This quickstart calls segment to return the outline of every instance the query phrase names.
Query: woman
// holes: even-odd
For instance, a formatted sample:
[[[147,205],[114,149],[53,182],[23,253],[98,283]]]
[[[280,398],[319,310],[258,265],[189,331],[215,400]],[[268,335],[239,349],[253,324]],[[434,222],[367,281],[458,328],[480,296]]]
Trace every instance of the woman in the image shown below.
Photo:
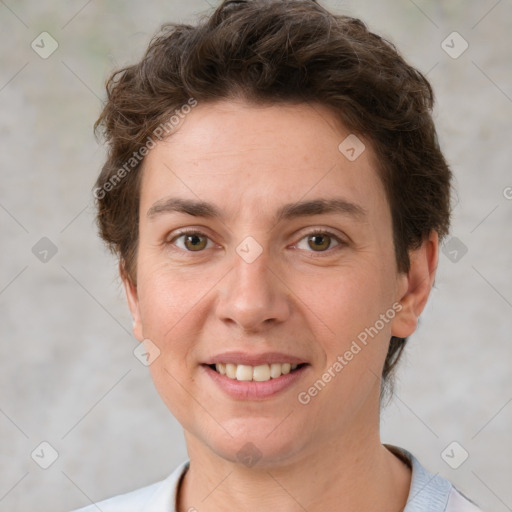
[[[211,16],[196,26],[169,25],[152,42],[141,62],[114,73],[107,85],[109,99],[97,123],[111,149],[95,188],[101,236],[119,256],[120,270],[134,322],[133,330],[161,398],[184,428],[189,458],[164,481],[80,510],[131,511],[307,510],[384,511],[476,511],[480,510],[443,478],[429,474],[412,454],[400,448],[381,444],[379,433],[380,402],[390,389],[393,370],[427,300],[434,281],[440,240],[447,234],[450,220],[449,195],[451,174],[438,145],[431,114],[433,95],[427,79],[403,60],[391,44],[371,32],[357,19],[333,15],[313,1],[223,2]]]

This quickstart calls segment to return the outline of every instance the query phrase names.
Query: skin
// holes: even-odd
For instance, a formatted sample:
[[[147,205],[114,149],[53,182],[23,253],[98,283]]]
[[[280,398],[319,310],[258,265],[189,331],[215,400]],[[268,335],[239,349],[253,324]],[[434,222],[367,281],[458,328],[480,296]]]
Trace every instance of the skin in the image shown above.
[[[390,210],[369,141],[362,138],[367,149],[352,163],[337,148],[349,133],[328,109],[316,104],[257,106],[240,101],[224,101],[197,105],[174,134],[151,150],[144,162],[140,206],[140,234],[135,283],[121,271],[138,341],[149,339],[161,352],[149,368],[159,394],[183,427],[191,463],[179,490],[177,510],[221,511],[227,508],[252,511],[273,509],[286,511],[355,510],[396,512],[405,506],[410,486],[410,469],[381,444],[379,434],[379,407],[380,377],[391,335],[403,337],[413,334],[432,287],[438,256],[438,239],[435,231],[412,253],[409,273],[397,273]],[[216,354],[234,350],[254,354],[276,351],[297,356],[308,364],[298,381],[278,394],[263,400],[237,400],[225,394],[200,366]],[[297,401],[298,392],[306,391],[348,349],[359,334],[395,304],[402,308],[306,406]],[[334,196],[358,205],[366,212],[363,218],[336,212],[277,221],[272,216],[283,204]],[[152,207],[171,197],[208,201],[218,206],[224,216],[222,220],[169,212],[147,216]],[[235,250],[247,236],[255,238],[263,252],[249,264]],[[260,458],[251,468],[238,461],[237,454],[249,442],[258,449]],[[183,227],[205,233],[199,240],[202,250],[194,251],[176,231]],[[337,238],[318,239],[308,235],[314,228],[330,230]]]

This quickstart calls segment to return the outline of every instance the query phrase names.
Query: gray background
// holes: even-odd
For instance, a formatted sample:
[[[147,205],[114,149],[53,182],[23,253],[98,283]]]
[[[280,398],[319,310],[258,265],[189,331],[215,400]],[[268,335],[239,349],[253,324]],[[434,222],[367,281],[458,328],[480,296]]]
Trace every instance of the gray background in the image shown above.
[[[166,21],[193,21],[193,14],[211,9],[205,1],[28,1],[0,0],[0,135],[1,161],[0,217],[2,237],[0,256],[0,351],[0,511],[64,511],[162,479],[187,456],[180,428],[155,393],[147,369],[132,355],[137,343],[131,335],[131,322],[116,273],[116,263],[97,239],[90,191],[105,154],[91,134],[104,95],[104,81],[113,67],[130,63],[141,56],[152,34]],[[400,370],[394,401],[383,411],[382,440],[408,448],[433,472],[445,476],[489,511],[512,511],[512,347],[512,231],[512,175],[510,171],[512,136],[512,0],[450,1],[353,1],[323,3],[337,11],[362,17],[376,31],[391,39],[411,62],[428,75],[437,93],[436,116],[441,144],[456,175],[457,196],[452,240],[441,257],[436,286],[417,333],[412,337]],[[50,443],[60,456],[47,470],[41,468],[30,456],[43,440]],[[42,59],[30,46],[42,31],[48,31],[60,46],[48,59]],[[455,30],[469,43],[469,48],[455,60],[442,49],[442,41]],[[458,469],[452,469],[440,455],[455,440],[470,454]],[[48,237],[59,251],[44,263],[31,249],[43,237]],[[43,447],[33,453],[39,463],[49,462],[50,450]],[[461,40],[448,41],[457,51]],[[448,453],[458,460],[460,448]]]

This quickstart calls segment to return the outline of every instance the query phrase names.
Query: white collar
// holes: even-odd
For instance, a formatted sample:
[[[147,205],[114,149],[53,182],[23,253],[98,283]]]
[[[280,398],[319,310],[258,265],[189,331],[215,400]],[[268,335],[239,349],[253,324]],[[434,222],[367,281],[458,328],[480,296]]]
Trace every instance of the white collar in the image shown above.
[[[437,474],[433,474],[426,470],[414,456],[406,450],[392,445],[384,445],[393,453],[410,465],[412,472],[411,483],[407,503],[404,512],[476,512],[480,510],[470,501],[457,491],[449,481]],[[182,463],[164,480],[128,493],[108,499],[76,511],[74,512],[97,512],[98,508],[103,512],[176,512],[176,499],[180,483],[190,464],[188,460]]]

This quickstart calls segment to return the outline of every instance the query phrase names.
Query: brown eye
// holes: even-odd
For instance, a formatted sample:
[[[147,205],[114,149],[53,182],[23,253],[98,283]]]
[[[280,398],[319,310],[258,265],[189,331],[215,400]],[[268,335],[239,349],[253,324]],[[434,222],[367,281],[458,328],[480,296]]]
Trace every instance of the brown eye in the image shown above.
[[[193,251],[201,250],[205,248],[207,244],[205,237],[202,237],[204,241],[201,241],[201,236],[197,234],[188,234],[190,235],[185,235],[185,247],[190,250]]]
[[[324,251],[328,249],[331,243],[331,237],[327,234],[314,234],[308,236],[308,245],[313,249],[317,249],[320,251]]]
[[[192,252],[199,252],[206,248],[207,248],[209,239],[205,234],[198,232],[194,232],[184,232],[174,238],[170,243],[174,244],[181,249],[185,251]]]
[[[337,248],[340,249],[347,244],[332,232],[324,230],[314,230],[302,238],[297,245],[297,248],[310,252],[321,253],[323,252],[330,253]]]

